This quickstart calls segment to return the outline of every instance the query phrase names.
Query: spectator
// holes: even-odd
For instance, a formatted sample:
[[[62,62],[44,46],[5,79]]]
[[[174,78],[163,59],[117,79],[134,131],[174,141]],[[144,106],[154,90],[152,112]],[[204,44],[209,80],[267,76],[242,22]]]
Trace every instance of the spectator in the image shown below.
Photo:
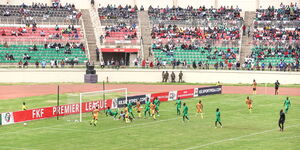
[[[1,31],[1,35],[3,36],[6,36],[6,33],[4,29]]]
[[[21,59],[18,63],[18,67],[21,68],[22,68],[23,64],[22,60]]]
[[[31,59],[31,55],[30,57],[27,53],[24,53],[23,56],[23,60],[30,60]]]
[[[58,31],[59,31],[59,27],[56,23],[55,30]]]
[[[26,60],[23,65],[23,69],[24,68],[26,67],[27,69],[29,64],[27,60]]]
[[[60,63],[61,64],[61,68],[64,68],[65,64],[65,61],[62,59]]]
[[[2,45],[6,48],[9,48],[9,46],[7,42],[6,42]]]
[[[50,60],[50,67],[53,68],[54,68],[55,62],[54,60]]]
[[[43,69],[44,68],[45,68],[47,63],[46,62],[44,59],[41,63]]]
[[[45,34],[43,30],[40,32],[40,36],[42,37],[45,37]]]
[[[39,63],[37,59],[35,63],[36,68],[39,68]]]

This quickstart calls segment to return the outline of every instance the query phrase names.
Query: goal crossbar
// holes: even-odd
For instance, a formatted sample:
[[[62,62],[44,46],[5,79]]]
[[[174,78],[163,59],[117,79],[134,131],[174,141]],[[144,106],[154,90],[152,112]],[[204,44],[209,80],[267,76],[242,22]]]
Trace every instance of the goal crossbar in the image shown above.
[[[127,88],[119,88],[119,89],[103,90],[101,91],[87,92],[80,93],[80,107],[79,105],[80,109],[80,118],[79,122],[82,122],[82,97],[85,95],[91,94],[95,94],[100,93],[98,94],[107,93],[118,91],[125,91],[125,98],[127,103],[127,97],[128,93],[127,92]]]

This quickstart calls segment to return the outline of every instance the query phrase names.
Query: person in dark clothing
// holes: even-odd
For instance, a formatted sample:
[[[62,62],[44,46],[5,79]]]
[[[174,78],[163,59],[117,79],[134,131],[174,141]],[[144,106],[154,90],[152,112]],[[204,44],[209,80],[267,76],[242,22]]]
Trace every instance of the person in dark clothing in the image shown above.
[[[162,75],[162,82],[166,81],[165,80],[165,72],[163,70]]]
[[[197,69],[197,66],[195,61],[193,61],[193,65],[192,65],[194,69]]]
[[[99,61],[100,59],[99,60],[100,55],[99,48],[96,48],[96,60]]]
[[[172,72],[171,75],[171,82],[175,82],[175,79],[176,77],[174,72]]]
[[[280,84],[278,80],[275,82],[275,95],[278,95],[278,91]]]
[[[181,72],[180,70],[179,77],[179,82],[183,82],[182,78],[183,76],[182,70]]]
[[[284,114],[283,109],[281,109],[280,112],[280,116],[278,124],[280,128],[280,131],[283,131],[284,130],[285,116],[285,112]]]
[[[169,75],[168,71],[166,71],[165,76],[165,82],[168,82]]]

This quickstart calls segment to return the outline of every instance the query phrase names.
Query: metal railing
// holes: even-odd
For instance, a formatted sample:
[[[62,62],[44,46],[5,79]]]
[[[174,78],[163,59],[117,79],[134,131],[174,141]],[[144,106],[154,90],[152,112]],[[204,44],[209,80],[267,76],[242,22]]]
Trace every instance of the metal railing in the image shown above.
[[[27,21],[26,19],[22,17],[17,17],[13,16],[11,17],[0,17],[0,20],[1,24],[23,24],[36,22],[37,24],[50,25],[56,24],[63,25],[77,25],[81,24],[80,19],[75,19],[71,20],[63,17],[52,17],[45,20],[44,18],[40,17],[34,17],[33,20],[31,20]]]

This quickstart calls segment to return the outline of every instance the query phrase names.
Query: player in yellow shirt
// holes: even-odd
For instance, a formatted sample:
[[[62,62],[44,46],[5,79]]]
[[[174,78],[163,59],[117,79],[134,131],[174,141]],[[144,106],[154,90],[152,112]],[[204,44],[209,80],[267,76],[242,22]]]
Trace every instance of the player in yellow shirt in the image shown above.
[[[136,103],[136,107],[135,105],[138,115],[138,117],[141,118],[141,104],[139,99]]]
[[[255,94],[256,96],[257,84],[255,80],[253,80],[252,86],[253,90],[253,94]]]
[[[130,119],[129,116],[130,118],[129,113],[128,108],[126,103],[124,110],[125,116],[125,121],[126,123],[130,123]]]
[[[200,99],[199,101],[196,105],[196,107],[197,111],[196,116],[200,113],[202,120],[203,118],[203,114],[202,109],[203,111],[203,105]]]
[[[155,115],[155,111],[156,105],[154,104],[154,100],[150,105],[150,111],[152,116],[155,121],[156,119]]]
[[[96,126],[98,120],[98,116],[99,112],[98,106],[96,106],[96,107],[92,112],[92,119],[90,123],[90,125],[94,124],[92,125]]]
[[[25,102],[23,102],[22,109],[23,111],[28,109]]]
[[[249,97],[248,95],[246,99],[246,103],[248,106],[249,111],[251,114],[253,107],[252,109],[252,104],[253,102]]]

